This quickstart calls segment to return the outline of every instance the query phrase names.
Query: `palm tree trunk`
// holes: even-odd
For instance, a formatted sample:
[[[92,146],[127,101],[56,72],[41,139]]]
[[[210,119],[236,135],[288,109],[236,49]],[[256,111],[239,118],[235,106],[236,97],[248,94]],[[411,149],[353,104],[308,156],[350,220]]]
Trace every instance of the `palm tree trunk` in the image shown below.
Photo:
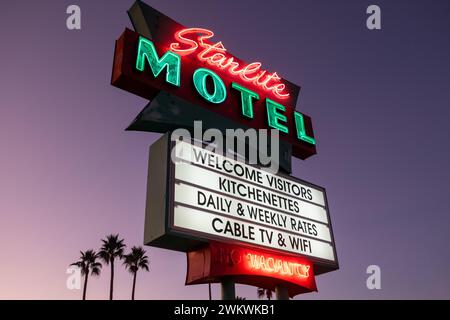
[[[111,265],[111,271],[110,288],[110,295],[109,299],[112,300],[113,300],[113,289],[114,273],[114,260],[112,259],[110,263]]]
[[[83,295],[82,300],[86,300],[87,282],[88,284],[88,273],[86,273],[85,276],[85,278],[83,290]]]
[[[133,279],[132,294],[132,300],[135,300],[135,283],[136,285],[137,270],[134,274]]]

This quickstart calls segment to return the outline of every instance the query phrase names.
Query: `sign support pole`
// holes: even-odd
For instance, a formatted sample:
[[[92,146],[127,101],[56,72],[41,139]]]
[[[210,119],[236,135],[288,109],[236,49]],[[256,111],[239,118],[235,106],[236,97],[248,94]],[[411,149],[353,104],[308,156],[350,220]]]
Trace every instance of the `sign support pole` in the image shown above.
[[[211,283],[208,283],[208,288],[209,296],[209,300],[212,300],[211,287]]]
[[[289,300],[289,296],[288,291],[286,286],[281,284],[277,284],[275,288],[276,299],[279,300]],[[291,173],[288,171],[284,169],[286,168],[281,167],[280,170],[281,171],[289,175]],[[292,168],[288,168],[290,169]],[[293,170],[289,170],[291,171]]]
[[[231,277],[225,277],[222,279],[221,286],[221,290],[222,300],[235,300],[235,283]]]
[[[288,291],[286,287],[287,286],[282,285],[278,285],[275,287],[275,291],[277,300],[289,300],[289,296]]]

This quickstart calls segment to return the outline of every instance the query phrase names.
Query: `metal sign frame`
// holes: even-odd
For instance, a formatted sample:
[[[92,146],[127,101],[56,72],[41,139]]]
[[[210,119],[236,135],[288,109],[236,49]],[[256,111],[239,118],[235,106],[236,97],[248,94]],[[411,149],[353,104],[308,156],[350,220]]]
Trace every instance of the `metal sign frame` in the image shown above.
[[[150,150],[148,186],[147,197],[145,244],[151,245],[163,248],[186,252],[199,248],[210,240],[215,240],[227,243],[243,245],[271,251],[275,253],[305,258],[313,262],[315,274],[319,274],[338,269],[339,267],[332,225],[325,188],[301,179],[296,178],[279,172],[276,176],[319,190],[323,193],[324,201],[324,207],[328,221],[327,224],[330,232],[331,244],[334,257],[334,261],[324,259],[277,249],[266,246],[261,246],[243,241],[236,240],[232,240],[228,238],[179,227],[174,225],[175,193],[175,166],[170,157],[171,151],[175,146],[176,141],[170,141],[170,134],[166,134],[151,146]],[[243,161],[239,161],[249,166],[259,169],[262,167],[249,164]],[[150,231],[152,223],[154,230],[157,226],[160,232]],[[161,177],[163,172],[165,172],[165,177]],[[160,204],[164,198],[164,205]],[[166,192],[161,192],[163,188]]]

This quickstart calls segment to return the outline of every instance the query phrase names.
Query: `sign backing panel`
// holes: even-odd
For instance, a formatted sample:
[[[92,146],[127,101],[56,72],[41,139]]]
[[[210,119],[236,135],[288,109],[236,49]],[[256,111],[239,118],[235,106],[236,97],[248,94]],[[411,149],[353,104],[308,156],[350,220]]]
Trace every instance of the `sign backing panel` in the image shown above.
[[[217,154],[185,141],[169,142],[169,136],[165,135],[151,147],[149,167],[145,243],[159,247],[187,252],[198,248],[210,240],[214,240],[232,244],[242,244],[273,251],[280,254],[289,254],[308,259],[314,263],[317,274],[337,269],[338,264],[326,198],[325,189],[305,181],[282,174],[271,174],[258,167]],[[177,155],[175,163],[170,159],[172,152]]]

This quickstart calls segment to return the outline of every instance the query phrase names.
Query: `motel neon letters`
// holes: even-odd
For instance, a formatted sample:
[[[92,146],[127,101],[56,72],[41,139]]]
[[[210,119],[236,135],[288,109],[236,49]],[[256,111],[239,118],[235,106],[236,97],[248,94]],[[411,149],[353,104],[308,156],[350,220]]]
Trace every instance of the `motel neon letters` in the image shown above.
[[[181,83],[182,61],[180,54],[187,55],[198,48],[192,45],[195,41],[184,38],[177,33],[176,38],[185,42],[190,41],[191,47],[187,49],[180,49],[180,44],[172,43],[170,47],[172,51],[168,51],[159,56],[152,41],[140,36],[139,40],[135,66],[136,70],[146,73],[148,68],[155,79],[165,73],[165,81],[174,86],[179,87],[186,84]],[[228,68],[229,73],[237,75],[236,80],[244,80],[271,92],[279,98],[286,98],[289,93],[280,93],[285,89],[285,84],[275,83],[281,79],[276,73],[266,75],[266,70],[260,70],[261,63],[253,63],[243,67],[234,61],[232,57],[228,58],[222,52],[220,58],[213,58],[220,53],[205,57],[213,45],[208,47],[197,56],[202,59],[206,59],[211,64],[223,69]],[[227,87],[217,73],[207,68],[198,68],[193,72],[192,80],[197,93],[209,103],[218,105],[226,101],[227,95]],[[288,119],[284,113],[287,110],[285,106],[269,98],[265,98],[266,118],[269,127],[287,134],[289,133]],[[230,87],[239,92],[241,105],[241,115],[248,119],[252,119],[254,114],[254,101],[261,99],[259,94],[236,82],[232,82]],[[294,125],[297,139],[311,145],[316,145],[315,139],[306,133],[303,115],[299,111],[294,111]],[[200,38],[199,42],[205,47],[202,38],[213,36],[212,32]],[[224,53],[226,50],[220,42],[214,45],[216,49],[222,48]],[[204,29],[191,29],[196,30],[211,31]],[[208,79],[211,84],[208,88]]]

